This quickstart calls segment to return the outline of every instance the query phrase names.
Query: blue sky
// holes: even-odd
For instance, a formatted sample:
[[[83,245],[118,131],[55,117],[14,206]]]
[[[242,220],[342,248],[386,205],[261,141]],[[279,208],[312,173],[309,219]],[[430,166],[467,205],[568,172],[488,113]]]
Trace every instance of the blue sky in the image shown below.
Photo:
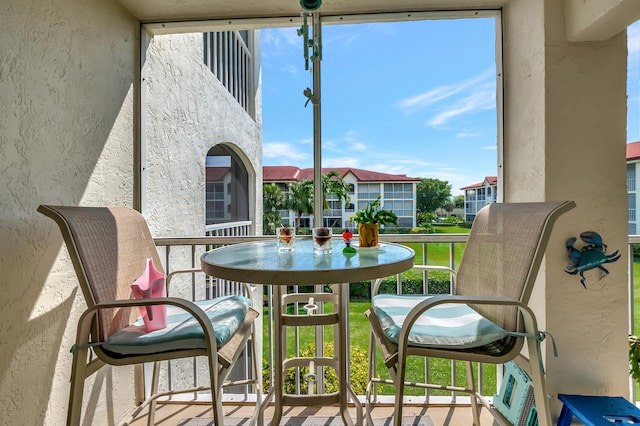
[[[485,176],[497,174],[496,124],[495,23],[492,18],[322,26],[323,52],[321,71],[323,167],[352,167],[413,177],[435,178],[449,181],[454,195],[460,193],[459,188],[482,181]],[[312,73],[304,69],[302,38],[297,36],[295,28],[262,30],[263,134],[263,165],[291,165],[303,168],[313,166],[313,110],[311,102],[305,107],[304,89],[312,86]],[[635,23],[630,29],[629,46],[629,141],[640,140],[639,114],[640,76],[640,30]]]

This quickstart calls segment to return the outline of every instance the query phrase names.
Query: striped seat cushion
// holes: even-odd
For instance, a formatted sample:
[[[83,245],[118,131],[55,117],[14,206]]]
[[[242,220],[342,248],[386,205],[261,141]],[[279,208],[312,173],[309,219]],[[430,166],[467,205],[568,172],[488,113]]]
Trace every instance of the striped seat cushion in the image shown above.
[[[142,318],[130,326],[115,333],[102,344],[102,348],[112,353],[125,355],[144,354],[183,349],[201,349],[205,346],[204,333],[199,323],[187,312],[173,305],[167,305],[167,328],[147,333]],[[193,302],[206,313],[212,323],[218,348],[224,346],[238,329],[242,323],[251,305],[251,301],[246,297],[234,295]]]
[[[508,336],[508,332],[484,317],[467,305],[450,303],[434,306],[421,315],[412,328],[408,339],[411,346],[454,349],[466,349],[484,346],[502,339]],[[420,302],[432,296],[418,295],[403,295],[381,294],[373,297],[372,302],[374,311],[378,317],[383,331],[392,342],[397,343],[403,323],[410,310]]]

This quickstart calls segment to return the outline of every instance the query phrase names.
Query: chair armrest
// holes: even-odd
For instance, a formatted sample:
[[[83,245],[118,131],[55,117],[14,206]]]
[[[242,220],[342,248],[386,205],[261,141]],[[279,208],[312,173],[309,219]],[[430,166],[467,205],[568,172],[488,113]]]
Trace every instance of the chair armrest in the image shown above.
[[[446,271],[452,274],[455,278],[458,272],[451,268],[446,266],[430,265],[415,265],[410,269],[421,270],[435,270]]]

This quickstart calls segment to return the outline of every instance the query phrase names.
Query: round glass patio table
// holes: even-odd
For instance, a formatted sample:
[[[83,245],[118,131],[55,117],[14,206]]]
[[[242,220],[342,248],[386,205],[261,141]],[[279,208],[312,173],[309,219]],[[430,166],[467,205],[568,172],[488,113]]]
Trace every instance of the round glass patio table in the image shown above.
[[[335,400],[339,403],[341,415],[346,425],[355,424],[346,408],[350,397],[356,405],[356,425],[362,424],[362,408],[348,381],[347,363],[348,355],[348,324],[349,292],[348,283],[372,280],[394,275],[412,268],[415,254],[412,249],[398,244],[381,242],[379,248],[356,248],[357,254],[343,254],[344,242],[338,238],[332,239],[332,253],[315,254],[313,250],[312,240],[298,237],[293,251],[278,251],[276,240],[242,243],[221,247],[207,252],[201,256],[201,265],[204,272],[218,278],[247,283],[273,285],[275,301],[281,301],[286,292],[286,285],[336,284],[333,292],[339,292],[337,325],[339,331],[335,337],[335,357],[340,393],[323,397],[316,395],[307,395],[290,398],[283,393],[282,381],[286,337],[284,332],[281,303],[274,303],[274,355],[275,359],[273,385],[262,403],[260,410],[261,416],[273,395],[275,408],[271,426],[280,424],[283,405],[327,405]]]

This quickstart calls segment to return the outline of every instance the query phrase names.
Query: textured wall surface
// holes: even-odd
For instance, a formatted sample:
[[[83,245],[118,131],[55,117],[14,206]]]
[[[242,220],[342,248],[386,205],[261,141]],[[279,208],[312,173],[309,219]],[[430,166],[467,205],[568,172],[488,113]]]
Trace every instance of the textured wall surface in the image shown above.
[[[3,273],[0,282],[0,384],[5,396],[0,401],[0,418],[4,424],[64,424],[67,406],[72,346],[77,318],[86,307],[58,229],[53,222],[36,212],[38,204],[89,205],[134,205],[134,90],[139,24],[115,2],[88,3],[72,0],[56,0],[47,2],[9,0],[0,11],[0,20],[6,33],[0,40],[0,161],[2,166],[0,246],[0,263]],[[204,168],[188,167],[192,159],[203,165],[206,151],[216,143],[227,142],[242,151],[251,175],[261,181],[260,126],[240,111],[201,63],[202,36],[178,36],[161,46],[170,51],[155,57],[163,63],[150,78],[158,99],[150,108],[149,122],[154,142],[150,166],[159,176],[149,188],[152,217],[174,217],[173,223],[150,221],[155,235],[201,235],[204,212]],[[83,424],[114,424],[134,404],[132,368],[106,368],[87,382],[84,401],[94,407]],[[261,212],[261,195],[253,188],[252,206]],[[166,59],[182,49],[186,51],[177,61]]]
[[[0,387],[0,423],[8,425],[59,425],[65,422],[69,385],[71,355],[69,351],[74,339],[76,320],[85,306],[58,229],[52,221],[36,212],[38,204],[131,205],[133,198],[133,91],[138,25],[115,1],[86,2],[77,0],[3,0],[0,13],[3,34],[0,38],[0,208]],[[131,369],[104,370],[88,382],[84,399],[97,407],[94,418],[85,419],[85,424],[104,424],[119,420],[122,413],[114,410],[133,406]]]
[[[205,159],[208,151],[217,144],[225,144],[240,156],[249,174],[249,181],[254,182],[258,177],[260,191],[250,190],[251,218],[258,207],[258,217],[262,216],[261,186],[262,172],[261,122],[250,117],[203,62],[203,33],[157,36],[151,40],[143,73],[146,85],[145,126],[147,130],[146,151],[146,178],[143,182],[146,193],[146,213],[154,236],[167,236],[204,235],[205,217]]]
[[[250,185],[249,191],[250,219],[257,219],[257,229],[261,231],[262,215],[262,164],[260,87],[256,101],[257,119],[252,119],[203,62],[203,33],[155,36],[150,40],[143,72],[146,96],[144,122],[147,133],[145,175],[143,180],[145,212],[153,235],[158,237],[205,236],[205,159],[208,151],[217,144],[224,144],[238,154],[248,172]],[[193,387],[193,366],[191,360],[172,361],[174,387]],[[190,268],[191,249],[171,248],[171,265],[173,269]],[[191,298],[191,277],[183,274],[171,282],[171,294]],[[209,383],[207,364],[203,358],[198,365],[199,383]],[[205,286],[196,286],[196,298],[205,298]],[[257,327],[259,342],[262,327]],[[166,374],[160,379],[163,387]]]
[[[545,346],[548,393],[555,397],[559,393],[614,395],[628,395],[627,335],[628,331],[627,295],[627,206],[625,152],[626,132],[626,40],[625,32],[603,42],[570,43],[565,40],[562,2],[550,1],[512,0],[505,9],[505,51],[504,56],[505,92],[505,158],[504,187],[505,201],[575,200],[577,207],[561,218],[555,227],[532,299],[540,327],[554,335],[560,355],[555,359],[550,341]],[[619,249],[623,256],[618,262],[606,266],[612,274],[600,281],[600,270],[587,271],[587,290],[579,283],[579,276],[568,275],[563,271],[568,262],[565,244],[568,238],[577,237],[583,231],[595,231],[601,234],[610,251]],[[561,404],[553,397],[553,407],[558,415]]]

